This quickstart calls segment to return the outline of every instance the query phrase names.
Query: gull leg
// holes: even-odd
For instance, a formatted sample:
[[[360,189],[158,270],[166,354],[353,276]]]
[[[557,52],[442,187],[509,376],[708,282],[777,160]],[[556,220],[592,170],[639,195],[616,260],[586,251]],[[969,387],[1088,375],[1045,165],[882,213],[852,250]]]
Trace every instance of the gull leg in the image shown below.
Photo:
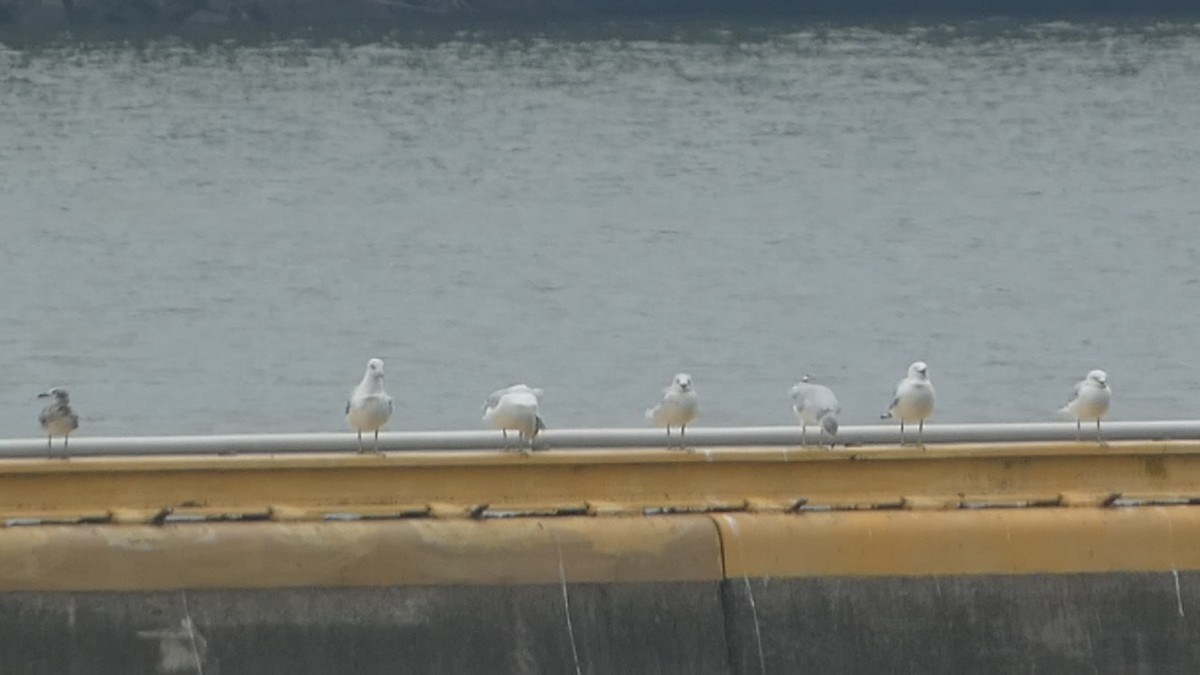
[[[686,425],[681,425],[680,430],[680,449],[689,452],[693,451],[688,448],[686,444],[685,433]]]
[[[902,447],[905,443],[905,423],[902,418],[900,421],[900,443]]]
[[[374,445],[373,450],[374,454],[380,454],[378,441],[379,431],[377,428],[374,433]]]
[[[361,431],[357,431],[358,445],[358,454],[363,454],[365,450],[363,444]]]
[[[69,459],[68,448],[69,437],[69,433],[64,436],[64,441],[61,459],[65,461]]]
[[[1077,433],[1076,435],[1077,441],[1081,441],[1081,420],[1077,418]]]
[[[919,421],[918,440],[918,444],[924,451],[923,436],[923,418]]]
[[[802,422],[802,441],[801,446],[803,447],[807,445],[806,440],[806,424]]]
[[[47,459],[53,459],[52,448],[52,435],[48,434]]]
[[[502,430],[504,437],[504,451],[513,451],[525,454],[524,444],[526,440],[525,433],[517,429],[517,438],[515,443],[510,444],[509,438],[507,435],[507,429]]]
[[[1099,444],[1106,447],[1107,443],[1103,439],[1101,435],[1100,424],[1100,418],[1097,418],[1096,423],[1096,437]]]
[[[528,434],[528,450],[524,453],[529,454],[537,450],[536,446],[537,438],[539,431],[538,420],[536,417],[530,431]]]

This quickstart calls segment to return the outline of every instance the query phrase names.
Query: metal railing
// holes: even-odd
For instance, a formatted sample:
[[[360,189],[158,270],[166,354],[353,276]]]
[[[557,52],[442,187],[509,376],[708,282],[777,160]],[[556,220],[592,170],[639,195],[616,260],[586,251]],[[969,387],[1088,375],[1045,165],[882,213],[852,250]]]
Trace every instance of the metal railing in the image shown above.
[[[244,434],[124,437],[82,437],[70,439],[68,452],[71,457],[104,456],[348,453],[356,452],[359,443],[353,432],[293,434]],[[958,424],[932,424],[925,427],[922,437],[925,445],[960,443],[1013,443],[1077,441],[1077,429],[1073,423]],[[678,430],[668,438],[664,430],[649,428],[609,428],[601,429],[550,429],[538,436],[535,450],[608,449],[679,447]],[[379,450],[387,452],[424,451],[459,451],[517,449],[519,442],[513,433],[506,442],[499,431],[425,431],[380,433]],[[767,427],[705,428],[687,429],[685,438],[687,447],[800,447],[802,430],[797,426]],[[1104,441],[1200,440],[1200,420],[1104,422],[1099,433]],[[842,426],[835,441],[838,447],[900,444],[899,425]],[[46,457],[48,444],[44,438],[0,440],[0,458]],[[807,432],[808,445],[829,444],[816,427]],[[1096,442],[1096,427],[1085,423],[1081,435],[1082,442]],[[905,432],[906,444],[915,444],[918,437],[916,425],[907,425]],[[54,438],[54,454],[62,453],[62,438]],[[369,449],[373,440],[363,439]]]

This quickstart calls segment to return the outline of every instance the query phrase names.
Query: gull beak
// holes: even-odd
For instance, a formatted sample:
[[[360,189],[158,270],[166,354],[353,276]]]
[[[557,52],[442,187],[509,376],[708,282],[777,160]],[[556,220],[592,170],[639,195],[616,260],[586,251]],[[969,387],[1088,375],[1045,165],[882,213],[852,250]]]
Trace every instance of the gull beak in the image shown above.
[[[51,392],[44,392],[37,395],[36,398],[46,398],[51,396]]]

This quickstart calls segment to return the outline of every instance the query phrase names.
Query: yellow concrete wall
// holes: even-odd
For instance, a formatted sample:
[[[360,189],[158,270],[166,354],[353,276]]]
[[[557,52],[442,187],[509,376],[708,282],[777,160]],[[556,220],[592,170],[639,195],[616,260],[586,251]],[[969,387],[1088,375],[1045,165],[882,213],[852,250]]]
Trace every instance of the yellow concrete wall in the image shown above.
[[[0,530],[0,591],[418,585],[708,581],[749,577],[894,576],[1179,571],[1200,567],[1200,443],[1068,444],[824,450],[715,448],[686,453],[657,450],[545,452],[528,457],[482,452],[403,453],[382,457],[334,456],[151,457],[134,459],[10,460],[0,462],[0,514],[9,526]]]

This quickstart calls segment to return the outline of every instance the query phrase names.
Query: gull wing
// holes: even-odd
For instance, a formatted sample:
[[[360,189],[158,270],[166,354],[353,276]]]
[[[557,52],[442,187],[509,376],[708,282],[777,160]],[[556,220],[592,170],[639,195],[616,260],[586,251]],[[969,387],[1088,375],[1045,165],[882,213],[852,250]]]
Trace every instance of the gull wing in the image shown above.
[[[485,411],[495,408],[499,403],[501,398],[508,392],[508,388],[497,390],[492,392],[485,401],[484,408]]]
[[[1067,402],[1068,405],[1076,400],[1079,396],[1082,389],[1087,380],[1076,383],[1070,396]]]

